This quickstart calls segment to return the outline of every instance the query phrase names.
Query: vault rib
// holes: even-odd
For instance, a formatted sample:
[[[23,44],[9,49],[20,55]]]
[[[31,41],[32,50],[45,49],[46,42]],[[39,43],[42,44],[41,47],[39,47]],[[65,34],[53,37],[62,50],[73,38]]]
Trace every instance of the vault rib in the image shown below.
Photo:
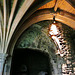
[[[9,32],[10,32],[12,19],[13,19],[15,10],[17,5],[18,0],[14,0],[12,8],[9,19],[8,24],[6,37],[6,43],[7,41]]]

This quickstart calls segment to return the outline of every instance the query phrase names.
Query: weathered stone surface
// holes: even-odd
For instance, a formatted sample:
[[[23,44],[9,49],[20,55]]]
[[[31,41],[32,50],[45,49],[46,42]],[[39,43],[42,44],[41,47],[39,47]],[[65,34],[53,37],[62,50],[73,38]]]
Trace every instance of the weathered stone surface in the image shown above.
[[[75,40],[74,42],[75,38],[74,39],[75,33],[74,35],[75,31],[69,27],[63,24],[62,24],[61,28],[62,27],[63,32],[65,41],[67,41],[66,46],[67,44],[69,48],[68,51],[70,51],[66,53],[70,55],[70,57],[64,56],[66,57],[61,57],[58,55],[56,55],[56,50],[57,52],[56,46],[53,41],[48,35],[48,29],[47,29],[49,24],[53,22],[49,21],[43,21],[35,24],[34,24],[25,31],[19,39],[16,44],[15,48],[29,48],[37,50],[40,50],[48,53],[50,57],[50,63],[52,66],[51,65],[52,69],[51,67],[52,73],[52,75],[61,75],[62,69],[62,64],[65,64],[67,59],[67,58],[72,58],[73,60],[74,63],[75,61],[74,57],[75,57],[75,56],[72,57],[73,56],[71,55],[75,55],[74,51],[75,53],[75,46],[74,48]],[[73,61],[71,59],[69,60]]]

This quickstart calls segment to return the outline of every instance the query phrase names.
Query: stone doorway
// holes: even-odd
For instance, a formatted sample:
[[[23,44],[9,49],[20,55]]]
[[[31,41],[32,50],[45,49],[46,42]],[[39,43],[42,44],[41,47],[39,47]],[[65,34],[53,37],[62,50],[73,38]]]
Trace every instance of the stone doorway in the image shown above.
[[[13,53],[12,61],[11,68],[11,75],[51,75],[50,67],[50,63],[49,54],[44,52],[39,51],[41,50],[37,50],[33,49],[35,50],[29,49],[15,49]]]

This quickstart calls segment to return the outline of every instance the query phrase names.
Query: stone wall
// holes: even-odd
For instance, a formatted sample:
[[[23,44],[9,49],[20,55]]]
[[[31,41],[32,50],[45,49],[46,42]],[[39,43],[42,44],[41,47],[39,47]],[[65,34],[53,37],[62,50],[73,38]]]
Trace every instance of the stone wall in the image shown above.
[[[66,62],[67,61],[63,59],[66,57],[61,57],[58,55],[56,55],[56,50],[57,52],[56,46],[52,40],[48,35],[48,29],[47,29],[50,23],[51,25],[52,21],[44,21],[34,24],[25,31],[18,40],[16,44],[15,49],[18,48],[29,48],[37,50],[40,50],[48,53],[50,57],[50,63],[52,66],[51,65],[52,75],[61,75],[62,73],[62,64],[65,64]],[[75,49],[74,44],[75,44],[75,40],[74,35],[75,37],[75,31],[69,27],[63,24],[61,24],[61,25],[64,35],[65,40],[67,40],[71,47],[70,50],[71,48],[71,53],[74,55],[75,50],[73,49]],[[74,56],[73,57],[73,61],[75,62],[74,58],[75,56]]]

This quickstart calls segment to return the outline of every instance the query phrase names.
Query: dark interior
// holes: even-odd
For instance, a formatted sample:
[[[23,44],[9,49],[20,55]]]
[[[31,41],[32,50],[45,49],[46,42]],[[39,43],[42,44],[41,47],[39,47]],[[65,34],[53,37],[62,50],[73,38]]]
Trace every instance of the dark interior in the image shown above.
[[[50,68],[50,62],[49,55],[47,53],[43,52],[42,52],[39,50],[25,49],[15,49],[13,53],[12,61],[11,68],[11,75],[51,75]]]

